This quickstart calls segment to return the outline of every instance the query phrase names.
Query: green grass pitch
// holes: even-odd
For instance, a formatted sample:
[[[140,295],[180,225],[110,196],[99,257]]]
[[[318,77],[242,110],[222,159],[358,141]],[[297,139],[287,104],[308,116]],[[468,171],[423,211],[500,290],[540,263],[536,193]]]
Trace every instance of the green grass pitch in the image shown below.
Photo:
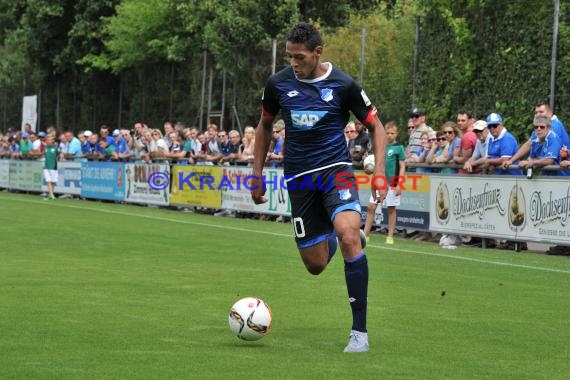
[[[371,351],[365,354],[344,354],[351,322],[340,254],[321,276],[307,274],[295,248],[290,225],[201,215],[137,206],[75,200],[43,201],[37,196],[0,192],[0,379],[284,379],[569,379],[570,373],[570,259],[527,253],[461,248],[454,251],[442,250],[436,244],[398,240],[393,248],[386,247],[381,236],[373,236],[367,252],[370,268],[368,323]],[[272,333],[258,342],[239,341],[228,329],[227,314],[232,303],[244,296],[259,296],[271,306],[274,320]]]

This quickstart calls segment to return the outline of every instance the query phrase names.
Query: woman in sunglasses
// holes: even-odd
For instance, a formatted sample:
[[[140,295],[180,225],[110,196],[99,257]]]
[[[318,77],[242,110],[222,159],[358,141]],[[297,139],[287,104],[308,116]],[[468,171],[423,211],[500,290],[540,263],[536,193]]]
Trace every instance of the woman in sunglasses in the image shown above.
[[[440,163],[448,154],[448,150],[449,144],[447,139],[444,134],[443,130],[441,130],[436,132],[436,141],[432,142],[431,148],[426,159],[426,162],[432,164]]]
[[[443,155],[437,159],[437,163],[452,163],[454,155],[458,155],[461,145],[461,136],[462,134],[456,123],[450,121],[445,123],[442,127],[442,131],[447,141],[448,145],[447,154]],[[457,173],[457,169],[447,168],[442,168],[440,172],[446,174]]]

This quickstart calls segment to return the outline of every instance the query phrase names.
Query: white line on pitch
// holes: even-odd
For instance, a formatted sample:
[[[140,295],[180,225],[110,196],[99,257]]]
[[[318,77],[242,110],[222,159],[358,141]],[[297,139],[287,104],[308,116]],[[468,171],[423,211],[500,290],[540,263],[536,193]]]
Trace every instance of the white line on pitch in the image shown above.
[[[197,222],[147,215],[140,215],[142,214],[87,207],[80,206],[49,201],[49,202],[9,198],[10,201],[14,201],[52,206],[75,209],[106,213],[153,220],[194,225],[213,228],[231,230],[236,231],[262,234],[280,237],[292,238],[292,235],[237,227],[209,223]],[[469,257],[449,255],[408,249],[404,249],[386,246],[382,246],[369,244],[366,248],[373,248],[380,249],[438,257],[468,261],[501,266],[519,268],[533,270],[570,274],[569,270],[542,267],[480,259]],[[0,197],[0,201],[5,199]]]

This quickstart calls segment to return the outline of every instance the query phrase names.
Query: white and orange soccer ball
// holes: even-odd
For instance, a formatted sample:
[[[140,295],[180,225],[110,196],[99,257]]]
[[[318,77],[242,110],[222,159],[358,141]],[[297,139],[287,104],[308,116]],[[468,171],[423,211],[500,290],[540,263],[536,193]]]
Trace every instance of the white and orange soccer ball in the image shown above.
[[[365,173],[369,175],[373,174],[374,172],[375,163],[375,159],[374,155],[369,155],[364,159],[363,164],[363,168]]]
[[[268,305],[261,299],[253,297],[247,297],[239,300],[231,307],[228,318],[230,330],[240,339],[251,341],[259,340],[270,332],[272,323],[272,312]]]

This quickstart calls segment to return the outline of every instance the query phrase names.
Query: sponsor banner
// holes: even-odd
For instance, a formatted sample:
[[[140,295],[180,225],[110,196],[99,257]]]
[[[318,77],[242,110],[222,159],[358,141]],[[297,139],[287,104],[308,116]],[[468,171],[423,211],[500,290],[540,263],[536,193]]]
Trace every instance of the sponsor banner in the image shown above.
[[[9,169],[9,188],[28,191],[35,191],[40,192],[42,180],[43,162],[39,161],[25,160],[22,161],[18,160],[10,160]]]
[[[257,205],[253,202],[249,188],[244,182],[247,176],[251,175],[252,171],[252,167],[222,167],[222,173],[223,177],[228,179],[229,183],[222,191],[222,208],[248,212],[285,215],[290,216],[291,212],[291,207],[288,192],[280,185],[280,181],[268,181],[266,194],[265,195],[269,202],[263,204]],[[279,168],[264,168],[263,175],[269,179],[279,179],[283,177],[283,170]]]
[[[396,226],[399,228],[407,228],[415,230],[423,230],[428,231],[429,229],[430,214],[427,212],[404,210],[400,210],[397,206]],[[383,226],[387,227],[388,223],[388,209],[385,207],[377,207],[373,225],[378,226]],[[367,210],[363,212],[363,223],[365,222]]]
[[[76,195],[80,195],[81,183],[81,162],[71,162],[65,161],[63,162],[58,162],[58,181],[54,189],[55,193],[71,194]],[[43,192],[47,192],[47,184],[42,174],[42,184],[41,189]]]
[[[432,176],[432,201],[435,209],[431,214],[431,227],[434,231],[457,234],[464,234],[503,239],[543,242],[553,244],[569,244],[570,228],[567,221],[570,214],[570,181],[563,177],[528,180],[524,177],[478,176],[466,177]]]
[[[406,173],[406,181],[403,185],[405,189],[401,193],[401,205],[396,207],[397,211],[397,215],[396,228],[407,228],[426,231],[430,229],[430,175],[415,173]],[[387,207],[377,207],[374,226],[387,226],[388,222]],[[363,210],[367,209],[371,194],[370,186],[359,186],[359,197]],[[366,219],[366,212],[363,212],[361,219],[364,224]],[[360,175],[364,172],[356,172]]]
[[[508,215],[507,219],[510,229],[516,233],[518,240],[531,240],[566,245],[570,245],[570,177],[558,177],[558,179],[550,179],[542,178],[538,181],[520,180],[517,186],[513,186],[509,194]]]
[[[173,165],[172,170],[170,201],[174,205],[189,205],[213,208],[221,208],[222,204],[222,186],[220,186],[222,178],[222,168],[218,166]]]
[[[125,197],[126,202],[162,205],[168,205],[170,200],[169,185],[165,182],[163,186],[149,186],[149,177],[153,173],[161,172],[165,174],[166,178],[170,178],[170,166],[166,164],[129,163],[125,165],[126,192]]]
[[[115,162],[89,162],[81,162],[81,188],[80,193],[81,197],[120,201],[125,201],[125,179],[124,164]]]
[[[10,184],[9,181],[10,164],[10,160],[5,159],[7,160],[0,160],[0,188],[8,188]]]

